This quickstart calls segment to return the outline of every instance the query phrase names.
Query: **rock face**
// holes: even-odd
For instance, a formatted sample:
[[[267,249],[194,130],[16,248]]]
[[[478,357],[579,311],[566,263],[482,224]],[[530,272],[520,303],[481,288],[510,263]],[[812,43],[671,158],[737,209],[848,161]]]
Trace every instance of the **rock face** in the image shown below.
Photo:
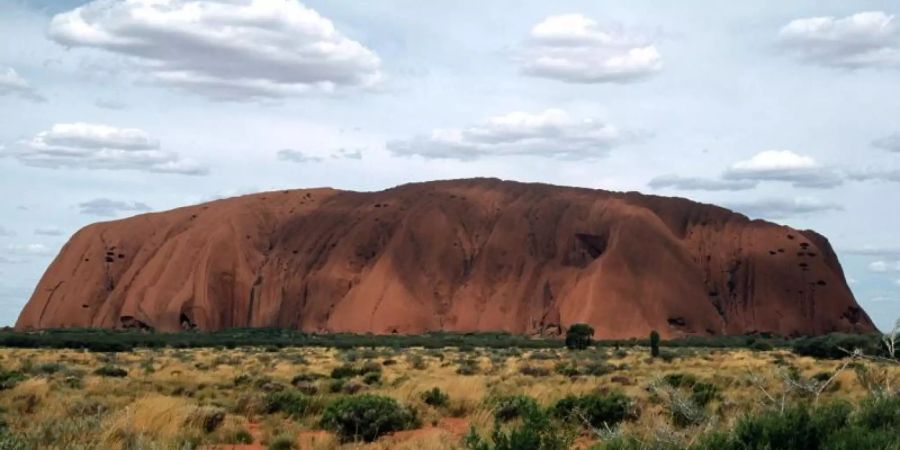
[[[261,193],[87,226],[73,236],[47,270],[17,321],[16,329],[72,327],[147,327],[167,331],[195,328],[213,330],[234,327],[284,327],[316,332],[416,333],[433,330],[460,331],[506,330],[511,332],[553,334],[576,322],[590,323],[600,338],[644,337],[654,328],[666,337],[694,334],[706,335],[773,332],[786,335],[875,330],[871,320],[853,299],[834,251],[822,235],[755,220],[722,208],[681,199],[485,179],[413,183],[375,193],[316,189]]]

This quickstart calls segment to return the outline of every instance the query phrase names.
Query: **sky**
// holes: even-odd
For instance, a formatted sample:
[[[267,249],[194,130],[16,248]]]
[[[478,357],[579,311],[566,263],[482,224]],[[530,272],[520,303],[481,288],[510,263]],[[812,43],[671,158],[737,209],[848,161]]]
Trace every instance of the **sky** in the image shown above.
[[[356,190],[378,190],[409,182],[484,176],[680,197],[726,206],[749,216],[822,232],[836,248],[854,295],[880,328],[887,329],[900,315],[900,7],[895,1],[798,0],[789,2],[653,1],[407,1],[353,2],[274,0],[130,0],[126,1],[0,0],[0,325],[12,325],[46,267],[71,234],[87,224],[257,191],[327,186]]]

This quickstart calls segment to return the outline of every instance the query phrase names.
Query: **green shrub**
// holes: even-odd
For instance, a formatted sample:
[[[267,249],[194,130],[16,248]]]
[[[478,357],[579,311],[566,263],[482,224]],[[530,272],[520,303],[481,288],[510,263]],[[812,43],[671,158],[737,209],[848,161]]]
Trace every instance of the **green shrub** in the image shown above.
[[[124,369],[116,366],[108,365],[104,365],[95,370],[94,374],[107,377],[126,377],[129,373]]]
[[[585,349],[591,345],[594,332],[594,329],[589,325],[581,323],[570,325],[566,333],[565,342],[566,347],[570,349],[574,349],[578,350]]]
[[[346,364],[344,365],[333,368],[330,375],[332,379],[340,379],[354,377],[357,373],[357,369],[351,365]]]
[[[366,394],[358,396],[341,398],[327,406],[320,421],[320,427],[335,432],[343,442],[360,440],[370,442],[385,434],[412,428],[418,426],[418,421],[415,411],[399,405],[393,398]]]
[[[580,424],[586,422],[595,428],[612,427],[630,417],[632,408],[630,399],[624,395],[619,393],[611,394],[589,394],[581,396],[568,396],[558,401],[552,408],[554,416],[567,421]]]
[[[880,337],[876,334],[867,335],[855,334],[832,333],[826,335],[796,339],[791,346],[792,350],[795,354],[820,358],[838,359],[848,356],[847,351],[851,352],[858,348],[868,355],[884,355],[884,349]]]
[[[265,412],[270,414],[280,412],[284,412],[289,416],[295,418],[301,418],[308,413],[312,402],[309,397],[298,391],[292,390],[286,390],[269,393],[263,398],[263,408]]]
[[[373,385],[381,383],[381,371],[377,372],[369,372],[364,374],[363,378],[363,382],[368,385]]]
[[[615,367],[605,362],[601,361],[594,361],[587,364],[584,368],[582,372],[586,375],[597,376],[601,376],[613,372],[615,369]]]
[[[421,397],[423,402],[431,406],[438,407],[442,407],[447,405],[449,401],[449,396],[438,388],[435,387],[430,390],[422,392]]]
[[[474,375],[478,373],[480,369],[479,365],[477,360],[469,358],[460,361],[456,373],[462,375]]]
[[[296,441],[291,435],[283,434],[276,437],[268,444],[267,449],[270,450],[292,450],[298,448]]]
[[[524,375],[528,376],[537,377],[544,377],[550,375],[550,369],[540,366],[523,365],[519,368],[519,372]]]
[[[4,390],[13,388],[17,384],[22,381],[24,381],[27,377],[20,372],[16,371],[8,371],[0,368],[0,390]]]
[[[506,422],[524,416],[528,413],[535,410],[539,410],[540,408],[536,401],[532,398],[526,395],[516,395],[512,396],[506,396],[497,398],[494,402],[494,417],[497,422]]]
[[[505,430],[496,422],[489,441],[483,439],[472,428],[464,440],[465,447],[470,450],[566,450],[572,446],[575,435],[570,428],[554,422],[550,416],[539,408],[527,408],[523,413],[521,423],[514,427]]]
[[[659,357],[660,353],[659,345],[660,343],[660,335],[656,330],[652,330],[650,334],[651,357]]]
[[[255,441],[252,435],[248,430],[244,428],[240,428],[232,432],[228,438],[228,443],[233,444],[251,444]]]

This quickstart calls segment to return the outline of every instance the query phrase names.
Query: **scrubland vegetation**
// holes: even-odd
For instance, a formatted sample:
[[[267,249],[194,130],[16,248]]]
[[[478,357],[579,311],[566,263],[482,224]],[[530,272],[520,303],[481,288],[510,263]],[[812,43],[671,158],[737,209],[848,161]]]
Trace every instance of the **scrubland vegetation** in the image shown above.
[[[194,346],[128,344],[128,351],[91,351],[67,345],[45,345],[58,348],[0,348],[0,449],[472,449],[476,450],[631,449],[900,449],[900,367],[876,337],[836,336],[790,341],[764,337],[742,338],[743,346],[697,346],[662,341],[651,354],[650,340],[596,343],[579,338],[565,341],[532,341],[524,346],[476,345],[474,341],[530,340],[506,335],[447,336],[456,346],[396,345],[403,337],[386,337],[370,346],[289,344]],[[283,336],[269,329],[263,336]]]

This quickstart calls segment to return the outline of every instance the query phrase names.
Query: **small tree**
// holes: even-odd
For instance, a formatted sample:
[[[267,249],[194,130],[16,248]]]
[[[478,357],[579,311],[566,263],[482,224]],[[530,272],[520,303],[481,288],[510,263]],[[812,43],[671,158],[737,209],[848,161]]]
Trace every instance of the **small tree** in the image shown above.
[[[594,329],[590,325],[582,323],[576,323],[569,327],[566,334],[565,344],[568,349],[586,349],[592,342],[592,337],[594,333]]]
[[[897,344],[900,339],[900,319],[898,319],[895,324],[893,329],[889,333],[885,333],[882,338],[888,357],[892,359],[897,357],[896,351]]]
[[[659,347],[660,339],[659,333],[654,329],[650,334],[650,338],[651,356],[655,358],[655,357],[659,357],[660,353]]]

